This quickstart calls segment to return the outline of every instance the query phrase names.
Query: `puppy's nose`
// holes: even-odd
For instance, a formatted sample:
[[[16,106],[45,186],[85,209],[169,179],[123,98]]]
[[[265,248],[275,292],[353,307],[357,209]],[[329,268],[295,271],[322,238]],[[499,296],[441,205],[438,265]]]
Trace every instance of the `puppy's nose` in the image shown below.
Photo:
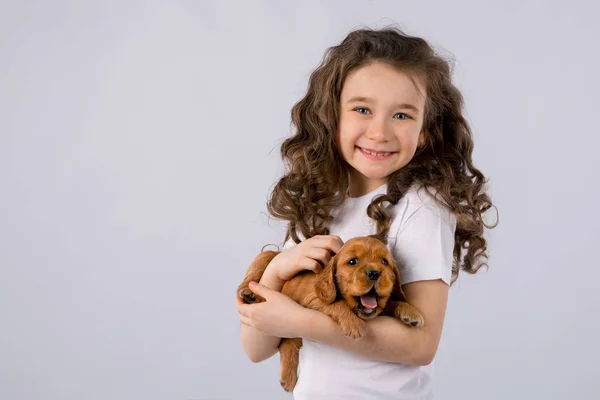
[[[366,273],[369,279],[369,280],[374,281],[378,280],[380,275],[379,271],[375,270],[368,270]]]

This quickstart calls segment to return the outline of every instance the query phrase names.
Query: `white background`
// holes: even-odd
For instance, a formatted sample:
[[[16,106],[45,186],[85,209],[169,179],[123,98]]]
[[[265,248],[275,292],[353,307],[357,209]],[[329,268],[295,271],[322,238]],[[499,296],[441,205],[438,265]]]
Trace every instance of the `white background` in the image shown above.
[[[278,147],[290,131],[290,108],[303,96],[308,77],[328,47],[337,43],[353,28],[397,24],[408,33],[425,37],[443,54],[456,59],[454,77],[466,100],[466,114],[475,134],[475,163],[490,179],[490,193],[499,210],[500,225],[489,234],[490,268],[472,276],[463,275],[452,289],[447,319],[436,361],[437,399],[595,399],[600,389],[598,299],[600,219],[597,212],[600,196],[597,161],[600,78],[598,7],[593,1],[438,1],[154,1],[5,1],[0,2],[0,398],[8,400],[123,399],[290,399],[278,385],[278,355],[261,364],[251,364],[241,349],[234,295],[249,262],[264,244],[282,242],[284,225],[266,217],[266,197],[282,170]]]

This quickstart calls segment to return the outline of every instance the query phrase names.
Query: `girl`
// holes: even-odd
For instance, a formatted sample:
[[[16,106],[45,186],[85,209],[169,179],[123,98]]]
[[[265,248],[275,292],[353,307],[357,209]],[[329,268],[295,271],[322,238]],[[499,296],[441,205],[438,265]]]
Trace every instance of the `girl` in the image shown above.
[[[470,129],[461,112],[463,102],[461,94],[452,83],[448,64],[435,53],[425,40],[389,28],[380,30],[362,29],[350,33],[340,44],[329,49],[322,63],[311,75],[307,95],[292,109],[292,119],[297,132],[283,143],[281,151],[288,168],[273,190],[267,209],[274,217],[289,221],[284,249],[268,266],[260,282],[250,287],[267,302],[249,305],[238,302],[243,347],[251,361],[259,362],[275,355],[281,337],[303,337],[299,366],[299,378],[294,391],[295,399],[432,399],[432,363],[438,347],[446,310],[449,287],[456,279],[460,269],[475,274],[487,256],[482,214],[493,205],[484,190],[486,179],[472,163],[473,144]],[[408,301],[420,310],[426,322],[422,328],[411,328],[390,317],[381,316],[367,322],[367,335],[359,340],[348,339],[330,318],[319,312],[302,307],[280,292],[283,283],[303,269],[319,271],[349,238],[376,234],[394,254],[402,276],[402,287]]]

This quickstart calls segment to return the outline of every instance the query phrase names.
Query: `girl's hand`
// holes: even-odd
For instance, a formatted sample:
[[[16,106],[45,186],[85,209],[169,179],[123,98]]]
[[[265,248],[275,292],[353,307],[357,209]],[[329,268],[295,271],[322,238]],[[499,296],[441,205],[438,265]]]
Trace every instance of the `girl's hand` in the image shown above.
[[[265,302],[250,304],[246,304],[238,300],[237,305],[238,312],[240,313],[240,321],[244,324],[252,327],[267,335],[283,338],[294,338],[299,337],[298,335],[306,309],[285,295],[277,291],[268,288],[255,282],[250,282],[249,287],[252,291],[265,299]]]
[[[267,268],[268,271],[276,276],[281,281],[286,281],[290,279],[302,270],[311,270],[318,273],[343,246],[343,242],[339,236],[322,235],[310,238],[278,254],[271,262]]]

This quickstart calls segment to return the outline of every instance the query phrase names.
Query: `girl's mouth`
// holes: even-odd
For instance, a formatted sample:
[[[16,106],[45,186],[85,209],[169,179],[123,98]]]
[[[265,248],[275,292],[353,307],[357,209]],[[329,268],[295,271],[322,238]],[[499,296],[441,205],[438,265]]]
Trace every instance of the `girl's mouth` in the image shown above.
[[[387,152],[377,151],[369,149],[366,149],[356,146],[360,151],[367,159],[374,160],[385,160],[389,158],[394,154],[397,152]]]

